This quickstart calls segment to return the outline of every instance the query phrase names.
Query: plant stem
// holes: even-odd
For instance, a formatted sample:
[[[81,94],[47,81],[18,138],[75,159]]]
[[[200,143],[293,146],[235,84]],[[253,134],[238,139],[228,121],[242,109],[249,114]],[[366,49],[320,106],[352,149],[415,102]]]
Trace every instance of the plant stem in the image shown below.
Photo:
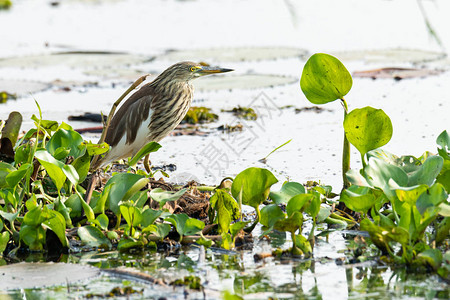
[[[346,136],[345,131],[344,133],[343,149],[342,160],[342,167],[343,187],[345,189],[349,187],[350,187],[350,183],[346,175],[350,168],[350,145]],[[348,106],[344,98],[341,98],[341,103],[344,108],[344,120],[348,112]]]

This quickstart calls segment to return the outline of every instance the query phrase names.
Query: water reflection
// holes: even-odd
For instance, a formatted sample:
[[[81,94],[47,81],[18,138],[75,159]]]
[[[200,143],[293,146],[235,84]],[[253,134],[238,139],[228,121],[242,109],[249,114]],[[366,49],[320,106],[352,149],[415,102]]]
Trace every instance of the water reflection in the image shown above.
[[[99,294],[108,292],[116,287],[132,286],[137,290],[141,289],[143,294],[130,295],[131,299],[152,298],[162,296],[174,299],[184,299],[187,292],[190,299],[213,299],[221,298],[224,291],[249,299],[402,299],[414,297],[429,299],[450,299],[448,285],[435,275],[410,273],[406,268],[391,269],[372,261],[350,265],[341,264],[339,247],[345,247],[350,244],[342,238],[342,234],[335,233],[326,240],[319,240],[315,250],[315,258],[310,260],[290,259],[275,259],[271,257],[256,262],[253,258],[253,253],[273,248],[275,244],[285,247],[291,243],[282,235],[271,236],[270,244],[266,241],[256,241],[252,251],[226,251],[214,248],[205,250],[196,246],[184,248],[171,252],[159,252],[154,249],[134,253],[106,252],[92,252],[59,256],[58,262],[87,264],[104,269],[126,267],[162,279],[167,283],[192,275],[199,277],[205,291],[194,291],[168,286],[150,286],[134,280],[112,277],[106,274],[88,282],[82,282],[69,287],[58,287],[17,291],[0,294],[1,300],[5,297],[28,299],[44,298],[49,299],[64,298],[69,295],[82,298],[91,293]],[[45,257],[41,255],[30,255],[26,261],[46,261]]]

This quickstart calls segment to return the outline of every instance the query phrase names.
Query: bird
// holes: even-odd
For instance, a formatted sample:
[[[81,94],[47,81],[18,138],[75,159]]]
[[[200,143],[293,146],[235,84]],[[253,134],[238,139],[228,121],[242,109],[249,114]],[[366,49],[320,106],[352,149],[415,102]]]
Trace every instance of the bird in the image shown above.
[[[195,79],[206,75],[229,72],[234,69],[207,66],[203,64],[187,61],[176,63],[165,70],[151,82],[144,85],[127,99],[112,118],[104,141],[109,145],[110,149],[104,157],[92,162],[90,169],[94,171],[107,165],[112,162],[133,156],[143,147],[150,142],[158,142],[168,135],[182,120],[190,108],[194,93],[194,88],[191,82]]]

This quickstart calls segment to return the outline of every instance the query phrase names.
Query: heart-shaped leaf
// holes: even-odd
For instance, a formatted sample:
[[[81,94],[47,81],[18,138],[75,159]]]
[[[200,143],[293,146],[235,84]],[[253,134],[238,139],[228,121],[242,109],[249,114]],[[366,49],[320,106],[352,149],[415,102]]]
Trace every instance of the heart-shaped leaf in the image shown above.
[[[369,151],[380,147],[388,143],[392,136],[393,131],[391,122],[389,117],[385,114],[383,110],[370,107],[366,107],[361,109],[355,109],[348,114],[346,116],[344,120],[344,128],[346,136],[349,142],[357,148],[361,155],[365,155]]]
[[[352,86],[352,78],[350,74],[343,64],[336,58],[330,55],[322,53],[318,53],[311,56],[306,63],[303,70],[300,82],[301,89],[309,101],[314,104],[323,104],[334,101],[338,99],[342,99],[350,90]]]

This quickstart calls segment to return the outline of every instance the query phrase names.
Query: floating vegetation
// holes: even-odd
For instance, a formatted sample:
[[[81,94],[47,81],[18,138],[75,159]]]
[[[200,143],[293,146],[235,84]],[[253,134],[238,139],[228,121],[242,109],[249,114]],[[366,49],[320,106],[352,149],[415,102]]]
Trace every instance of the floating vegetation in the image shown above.
[[[10,8],[12,4],[11,0],[0,0],[0,10],[8,9]]]
[[[218,120],[218,115],[211,112],[211,109],[206,107],[200,107],[192,106],[188,111],[182,122],[183,122],[191,124],[208,123],[214,122],[214,121]]]
[[[14,100],[18,97],[14,94],[12,94],[5,91],[1,91],[3,92],[0,92],[0,103],[4,103],[9,100]]]
[[[221,132],[226,132],[228,133],[242,131],[243,129],[243,125],[239,123],[235,125],[229,125],[227,124],[219,126],[217,129],[223,131]]]
[[[448,247],[450,226],[450,204],[448,200],[450,189],[450,135],[444,130],[437,138],[437,154],[425,153],[419,157],[408,155],[398,156],[380,149],[390,141],[393,131],[391,120],[381,109],[366,107],[349,110],[344,98],[352,87],[352,78],[342,63],[336,58],[326,54],[315,54],[306,63],[300,83],[302,90],[309,101],[317,105],[339,100],[344,106],[343,188],[339,195],[333,193],[331,186],[312,182],[305,184],[289,180],[275,188],[279,180],[268,168],[248,167],[233,178],[225,178],[220,186],[201,187],[194,183],[176,187],[154,177],[156,173],[147,173],[134,167],[138,160],[161,147],[154,141],[144,146],[126,165],[122,172],[103,174],[104,184],[87,197],[85,187],[90,178],[89,169],[92,158],[109,150],[106,144],[97,145],[86,141],[67,124],[43,119],[39,106],[39,116],[32,116],[35,126],[20,138],[16,138],[17,127],[11,131],[2,131],[2,135],[11,137],[12,150],[11,161],[0,161],[0,255],[15,258],[17,253],[37,253],[52,252],[57,254],[95,249],[104,250],[116,250],[121,255],[151,251],[178,250],[185,244],[194,244],[225,253],[229,260],[233,260],[231,253],[250,245],[257,239],[252,236],[257,225],[260,239],[270,239],[270,235],[282,233],[290,238],[290,249],[282,250],[275,246],[269,251],[256,255],[255,259],[260,261],[272,255],[275,260],[313,257],[317,240],[333,231],[350,230],[355,236],[346,250],[345,257],[336,259],[336,265],[367,262],[395,267],[404,266],[417,273],[430,272],[450,281],[450,251]],[[184,265],[192,269],[195,263],[191,258],[178,252],[176,262],[167,261],[156,267],[168,270],[175,264]],[[200,278],[193,274],[171,282],[194,289],[203,289]],[[361,169],[350,168],[350,142],[361,154]],[[110,291],[112,296],[142,293],[135,289],[117,288]],[[211,113],[205,107],[194,108],[196,123],[203,119],[202,115]],[[252,282],[264,282],[263,275],[252,275]],[[305,268],[313,269],[314,260],[306,260]],[[288,143],[287,141],[268,154],[263,160]],[[235,278],[236,282],[247,280],[242,274]],[[238,107],[237,112],[249,113],[249,109]],[[250,212],[243,212],[242,205],[250,207]],[[206,261],[199,253],[198,262]]]
[[[243,107],[239,106],[229,110],[222,110],[222,112],[229,112],[233,113],[234,116],[247,120],[256,120],[258,116],[257,115],[253,108],[247,107]]]

